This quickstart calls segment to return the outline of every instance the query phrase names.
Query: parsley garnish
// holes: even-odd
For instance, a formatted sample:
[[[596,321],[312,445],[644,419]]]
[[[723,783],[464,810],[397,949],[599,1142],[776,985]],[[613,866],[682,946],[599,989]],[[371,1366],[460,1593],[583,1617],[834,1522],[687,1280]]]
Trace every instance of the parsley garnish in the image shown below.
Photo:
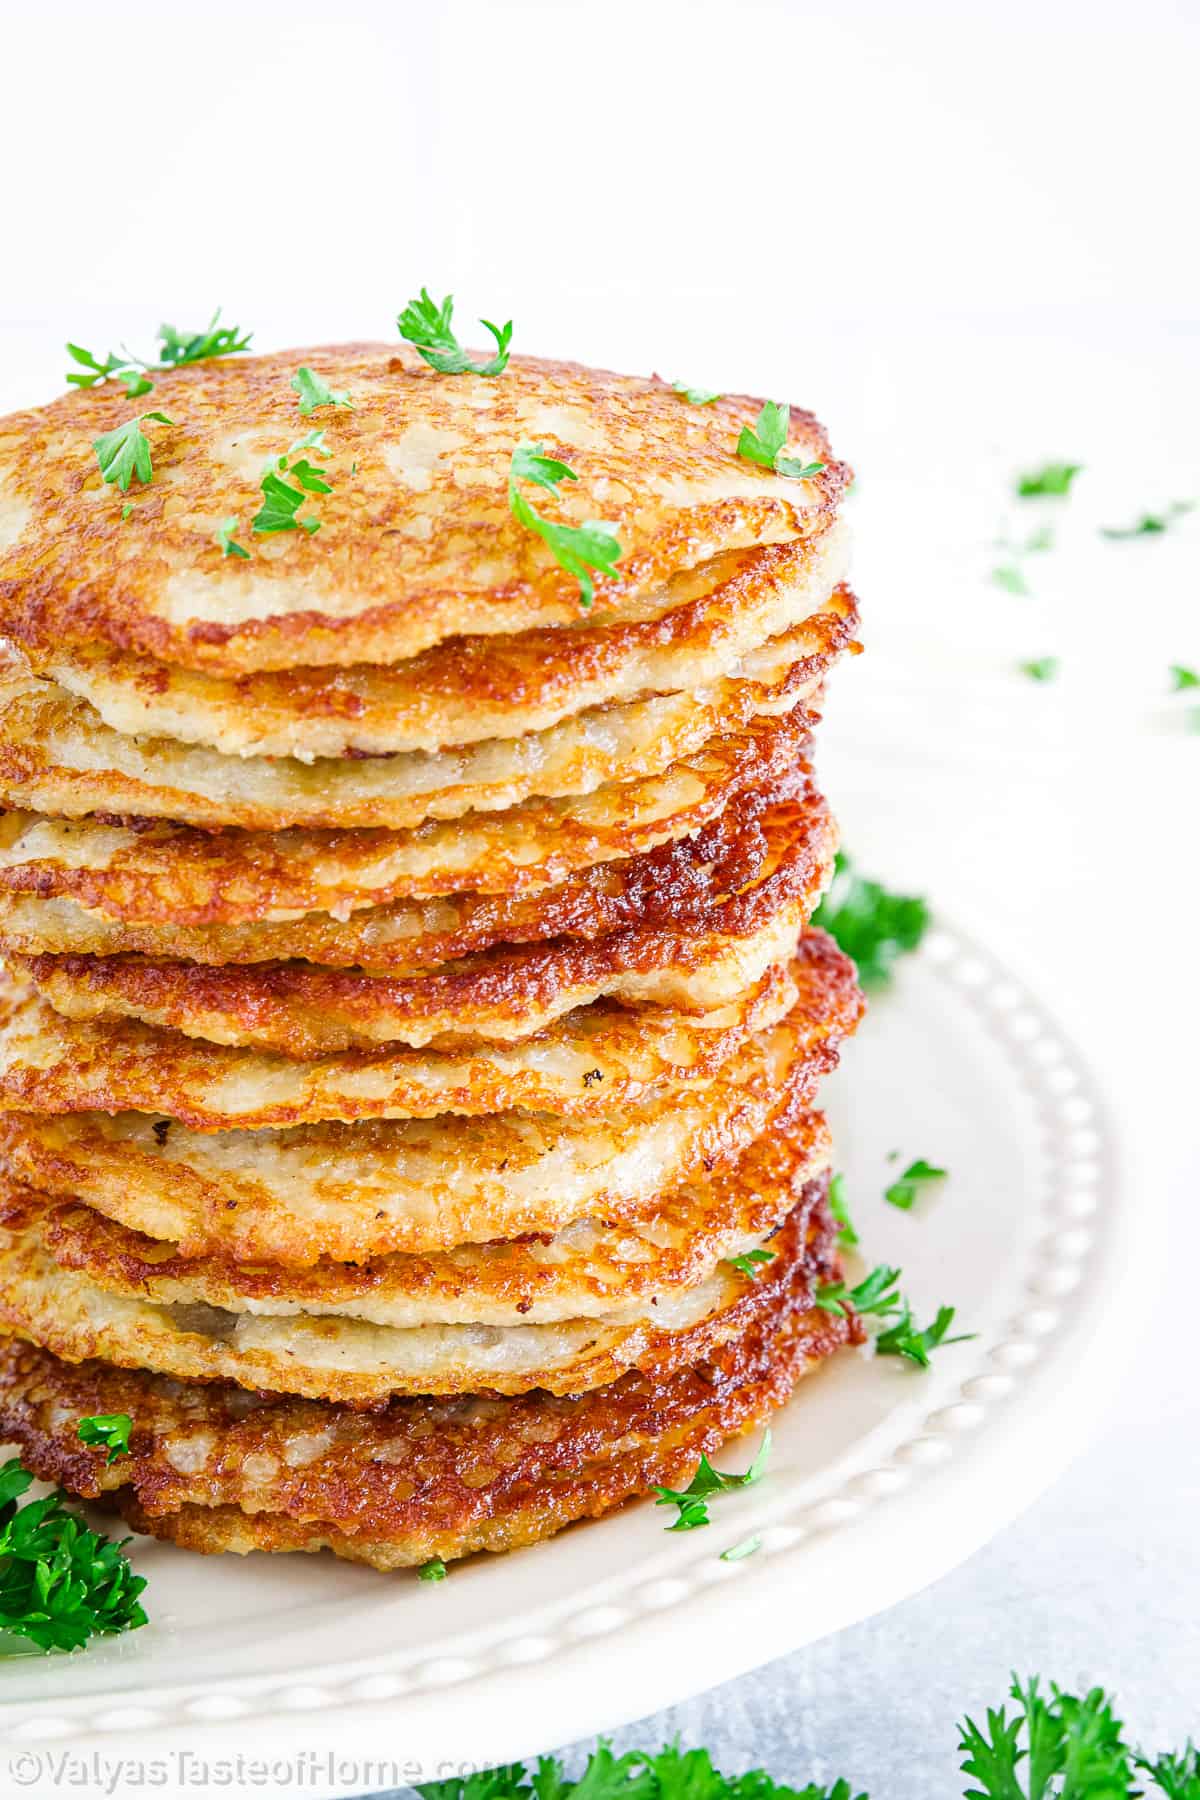
[[[747,1252],[727,1259],[729,1265],[751,1279],[756,1279],[759,1272],[759,1266],[774,1261],[777,1253],[759,1246]]]
[[[300,366],[289,385],[299,396],[299,408],[301,415],[307,417],[317,408],[331,406],[354,410],[348,395],[334,393],[323,379],[306,366]]]
[[[1010,564],[997,566],[990,572],[993,584],[1012,594],[1024,597],[1030,595],[1031,589],[1023,572],[1017,565]]]
[[[86,1445],[107,1447],[108,1453],[106,1460],[107,1465],[111,1465],[121,1457],[130,1454],[129,1439],[132,1428],[131,1417],[126,1414],[84,1416],[79,1422],[77,1432],[80,1441]]]
[[[180,333],[172,325],[164,324],[159,327],[160,363],[173,367],[244,352],[249,348],[252,333],[241,335],[240,328],[219,326],[220,310],[218,307],[205,330],[193,333]]]
[[[762,1539],[756,1535],[745,1539],[720,1553],[720,1560],[724,1562],[738,1562],[756,1553],[761,1547]]]
[[[849,1288],[844,1280],[819,1283],[814,1298],[814,1304],[820,1309],[844,1318],[848,1317],[847,1303],[857,1314],[884,1316],[898,1311],[903,1303],[897,1287],[902,1271],[885,1265],[877,1265],[854,1288]]]
[[[900,1356],[922,1368],[930,1367],[930,1353],[933,1349],[968,1340],[977,1334],[962,1334],[950,1339],[945,1335],[955,1316],[956,1308],[943,1305],[938,1311],[933,1322],[923,1329],[917,1328],[908,1301],[904,1300],[901,1305],[900,1315],[895,1322],[876,1335],[874,1341],[875,1350],[879,1354]]]
[[[542,517],[521,493],[518,483],[526,479],[553,493],[563,479],[578,480],[577,474],[564,462],[544,455],[540,445],[522,446],[513,449],[508,486],[510,511],[521,524],[541,537],[562,567],[579,580],[580,604],[585,609],[591,606],[594,596],[594,584],[589,570],[595,569],[606,575],[615,575],[614,565],[623,553],[609,526],[601,522],[588,522],[578,527],[556,524]]]
[[[716,1495],[756,1484],[765,1474],[771,1448],[771,1434],[768,1429],[764,1433],[761,1446],[750,1467],[743,1475],[731,1475],[715,1469],[705,1454],[701,1456],[697,1471],[687,1489],[677,1491],[657,1486],[654,1491],[659,1497],[654,1504],[678,1507],[678,1517],[667,1529],[672,1532],[698,1528],[710,1524],[707,1502]]]
[[[294,487],[272,470],[267,470],[262,479],[261,486],[264,497],[262,506],[251,522],[251,529],[263,533],[302,529],[311,535],[320,529],[320,521],[311,515],[298,516],[298,509],[305,499],[305,486]],[[327,486],[323,491],[330,491]]]
[[[711,404],[721,397],[720,392],[687,385],[683,383],[675,383],[672,390],[690,404],[703,406]]]
[[[930,1183],[945,1179],[949,1171],[933,1165],[919,1157],[909,1165],[898,1179],[885,1190],[884,1200],[901,1210],[909,1212],[923,1187]]]
[[[769,401],[764,403],[755,427],[742,427],[736,454],[792,479],[808,479],[820,473],[825,467],[824,462],[816,461],[806,464],[782,454],[787,441],[790,413],[789,405]]]
[[[1101,527],[1101,536],[1111,540],[1126,540],[1149,535],[1159,535],[1166,532],[1173,521],[1193,510],[1196,503],[1192,501],[1171,502],[1160,514],[1143,514],[1128,527]]]
[[[1018,665],[1019,671],[1032,680],[1041,683],[1051,682],[1056,676],[1060,667],[1060,659],[1054,656],[1045,656],[1023,662]]]
[[[231,516],[221,522],[216,535],[217,541],[225,555],[248,559],[251,553],[235,540],[232,534],[239,528],[236,516]]]
[[[496,341],[496,354],[487,362],[473,362],[458,340],[452,328],[453,296],[447,295],[439,308],[423,287],[419,296],[409,302],[396,320],[400,335],[415,346],[423,360],[439,373],[452,374],[471,373],[490,377],[502,374],[509,361],[512,320],[500,327],[482,318],[480,322]]]
[[[144,1625],[147,1617],[138,1599],[146,1580],[134,1574],[120,1544],[90,1530],[80,1515],[67,1509],[61,1493],[18,1504],[34,1477],[14,1458],[0,1467],[0,1630],[26,1638],[43,1651],[80,1649],[93,1635],[118,1633]]]
[[[987,1711],[985,1732],[968,1717],[960,1727],[959,1751],[964,1755],[961,1770],[981,1785],[967,1790],[966,1800],[1049,1800],[1053,1794],[1066,1800],[1134,1800],[1132,1755],[1122,1738],[1122,1728],[1104,1691],[1096,1687],[1082,1699],[1065,1693],[1052,1683],[1049,1699],[1042,1696],[1036,1677],[1023,1684],[1014,1676],[1010,1693],[1018,1708],[1010,1721],[1004,1707]]]
[[[836,856],[834,880],[813,916],[813,924],[829,932],[856,964],[863,986],[880,988],[890,980],[895,960],[918,947],[930,921],[926,901],[917,897],[889,893],[878,883],[858,876],[849,857],[840,852]]]
[[[1200,687],[1200,675],[1192,668],[1181,665],[1170,665],[1169,669],[1172,691],[1177,692]]]
[[[122,492],[126,492],[132,479],[149,484],[153,474],[150,444],[141,427],[147,420],[171,425],[175,422],[162,412],[151,411],[134,418],[94,440],[93,445],[104,483],[118,483]]]
[[[1082,465],[1063,462],[1051,462],[1019,476],[1016,483],[1016,493],[1020,498],[1043,497],[1063,498],[1069,494],[1073,480],[1082,469]]]
[[[615,1758],[608,1742],[601,1739],[578,1780],[567,1779],[562,1761],[543,1755],[532,1772],[519,1763],[421,1785],[415,1790],[426,1800],[868,1800],[865,1794],[854,1795],[849,1784],[840,1779],[830,1787],[810,1783],[799,1789],[776,1784],[762,1769],[727,1778],[714,1767],[708,1752],[700,1748],[684,1752],[676,1742],[656,1754],[635,1750]]]
[[[139,397],[152,390],[153,384],[147,377],[141,367],[133,366],[127,356],[117,357],[110,351],[102,364],[88,349],[68,342],[66,348],[70,356],[85,372],[71,371],[66,376],[67,383],[82,389],[89,389],[110,379],[123,381],[129,398]]]
[[[852,1248],[858,1245],[859,1237],[850,1217],[845,1196],[845,1176],[840,1173],[833,1176],[829,1184],[828,1197],[829,1210],[834,1220],[839,1226],[839,1243],[846,1248]]]
[[[444,1561],[440,1558],[435,1557],[422,1564],[418,1570],[418,1579],[427,1582],[438,1582],[446,1578],[448,1572]]]

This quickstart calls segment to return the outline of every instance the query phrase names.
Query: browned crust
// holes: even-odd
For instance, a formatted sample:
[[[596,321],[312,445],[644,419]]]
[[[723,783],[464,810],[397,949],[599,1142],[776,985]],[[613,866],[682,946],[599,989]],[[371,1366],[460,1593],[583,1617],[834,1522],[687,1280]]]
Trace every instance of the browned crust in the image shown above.
[[[176,1516],[182,1508],[238,1507],[264,1520],[273,1515],[311,1527],[310,1538],[331,1529],[359,1542],[405,1545],[410,1562],[533,1541],[580,1517],[593,1516],[660,1482],[672,1482],[709,1451],[783,1402],[807,1364],[862,1336],[860,1325],[809,1306],[813,1284],[836,1274],[835,1230],[823,1208],[814,1216],[808,1253],[748,1292],[738,1332],[707,1356],[665,1378],[634,1372],[577,1400],[534,1393],[507,1400],[399,1400],[365,1412],[321,1402],[266,1397],[257,1405],[229,1384],[185,1386],[98,1363],[71,1365],[19,1341],[0,1348],[0,1427],[36,1474],[88,1499],[113,1491],[138,1524],[204,1547]],[[131,1456],[108,1468],[102,1452],[79,1444],[74,1421],[83,1416],[116,1412],[132,1417]],[[212,1438],[209,1454],[191,1470],[178,1446],[201,1431]],[[316,1449],[310,1461],[296,1461],[296,1449],[306,1441]],[[280,1527],[281,1547],[299,1547],[297,1536]],[[259,1541],[269,1548],[273,1526],[265,1524]]]
[[[540,622],[570,625],[579,618],[578,587],[537,538],[510,518],[505,497],[508,449],[531,436],[529,406],[578,408],[591,421],[588,446],[545,432],[544,447],[571,462],[581,479],[552,515],[576,521],[603,516],[613,525],[624,549],[618,576],[598,582],[598,605],[608,612],[650,594],[675,572],[728,547],[814,535],[828,523],[850,476],[812,416],[796,410],[792,436],[828,465],[811,483],[787,483],[736,458],[739,429],[757,418],[759,400],[729,395],[707,408],[686,408],[664,383],[517,356],[499,381],[437,377],[407,348],[353,344],[207,362],[156,377],[154,403],[177,423],[153,430],[156,477],[123,523],[119,495],[102,487],[91,441],[137,411],[116,383],[0,420],[0,453],[14,496],[32,509],[32,522],[0,563],[0,631],[33,648],[98,640],[183,664],[241,674],[256,668],[395,660],[463,630],[507,632]],[[212,520],[257,506],[257,478],[231,468],[211,453],[216,441],[249,436],[265,454],[286,447],[301,429],[289,376],[307,358],[332,384],[352,389],[357,410],[323,413],[338,479],[321,504],[322,531],[314,540],[297,531],[273,559],[222,557]],[[414,422],[467,435],[465,447],[442,461],[416,496],[388,470],[380,446]],[[195,581],[204,595],[267,614],[238,621],[196,615],[171,621],[158,609],[177,575]],[[746,484],[738,497],[688,500],[685,485],[716,476]],[[271,607],[302,582],[312,603],[291,612]],[[467,418],[472,390],[484,395],[488,412]],[[678,484],[684,499],[657,499],[659,482]],[[420,537],[410,529],[418,511],[427,524]]]
[[[724,1166],[693,1174],[679,1192],[661,1194],[645,1211],[674,1229],[650,1257],[642,1240],[632,1256],[609,1250],[598,1268],[574,1253],[565,1262],[540,1256],[543,1233],[499,1243],[418,1254],[390,1254],[352,1263],[323,1258],[304,1270],[269,1262],[244,1263],[222,1255],[197,1255],[124,1226],[77,1201],[58,1201],[0,1178],[0,1227],[17,1230],[36,1224],[40,1241],[61,1268],[81,1271],[110,1292],[172,1304],[184,1298],[227,1308],[241,1301],[285,1300],[300,1305],[347,1305],[394,1293],[409,1299],[505,1307],[517,1325],[565,1290],[577,1304],[580,1294],[612,1308],[667,1291],[692,1287],[712,1273],[715,1242],[734,1231],[758,1241],[770,1235],[803,1197],[803,1191],[830,1152],[823,1116],[805,1111],[802,1093],[795,1087],[785,1098],[766,1133]]]

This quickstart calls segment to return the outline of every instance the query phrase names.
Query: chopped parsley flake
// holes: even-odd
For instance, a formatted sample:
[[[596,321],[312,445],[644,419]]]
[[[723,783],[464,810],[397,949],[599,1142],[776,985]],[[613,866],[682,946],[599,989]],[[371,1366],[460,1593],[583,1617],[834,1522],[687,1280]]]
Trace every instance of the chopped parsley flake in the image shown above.
[[[918,1158],[909,1164],[900,1177],[885,1190],[884,1199],[899,1210],[910,1211],[921,1191],[929,1184],[945,1180],[949,1171],[931,1164],[923,1158]]]
[[[831,1178],[828,1193],[828,1202],[831,1215],[839,1227],[838,1239],[841,1246],[848,1249],[857,1246],[859,1242],[859,1236],[851,1220],[845,1195],[845,1176],[839,1172]]]
[[[731,1475],[715,1469],[706,1455],[701,1457],[697,1471],[687,1489],[678,1491],[656,1486],[656,1505],[677,1506],[678,1517],[667,1529],[673,1532],[698,1528],[709,1525],[708,1502],[718,1494],[755,1485],[765,1474],[771,1450],[771,1434],[769,1430],[764,1432],[761,1446],[749,1469],[743,1475]]]
[[[299,516],[298,509],[304,502],[306,495],[304,486],[294,487],[273,471],[269,470],[262,478],[261,486],[264,497],[262,506],[251,522],[251,530],[267,533],[301,529],[311,535],[320,529],[320,521],[311,515]]]
[[[123,493],[127,491],[132,480],[149,484],[153,474],[150,442],[141,428],[145,422],[156,422],[170,425],[174,422],[162,412],[154,411],[140,415],[94,440],[93,446],[104,483],[117,483]]]
[[[745,1539],[721,1553],[720,1560],[724,1562],[734,1563],[742,1560],[756,1553],[761,1548],[762,1538],[756,1535]]]
[[[1128,527],[1101,527],[1101,535],[1110,540],[1127,540],[1149,535],[1160,535],[1166,532],[1174,521],[1194,510],[1196,503],[1192,501],[1171,502],[1160,514],[1143,514]]]
[[[764,403],[755,427],[743,426],[738,440],[737,455],[789,478],[803,480],[819,474],[825,467],[824,462],[801,463],[799,459],[788,457],[783,454],[787,439],[790,416],[790,406],[769,401]]]
[[[444,1580],[448,1573],[445,1562],[440,1558],[435,1557],[422,1564],[418,1570],[418,1579],[427,1582],[438,1582]]]
[[[237,516],[231,516],[221,522],[216,535],[217,541],[225,556],[232,556],[249,560],[250,552],[234,540],[233,534],[238,528]]]
[[[675,383],[672,390],[690,404],[701,406],[710,405],[721,397],[720,392],[697,387],[692,387],[682,383]]]
[[[898,1288],[901,1270],[878,1264],[853,1289],[843,1280],[819,1283],[813,1303],[820,1309],[844,1318],[849,1316],[849,1308],[861,1315],[883,1316],[898,1311],[903,1304]]]
[[[301,415],[306,417],[320,407],[331,406],[354,410],[348,395],[334,393],[323,379],[306,366],[300,366],[289,385],[299,395],[299,408]]]
[[[1178,692],[1200,687],[1200,675],[1192,668],[1181,665],[1171,665],[1169,669],[1172,691]]]
[[[590,572],[593,568],[607,575],[616,575],[615,564],[621,555],[621,548],[610,527],[602,522],[589,522],[577,527],[557,524],[540,515],[520,491],[519,482],[529,481],[553,493],[561,481],[579,479],[567,463],[543,454],[540,445],[522,446],[513,450],[508,483],[509,506],[514,517],[527,529],[539,535],[548,546],[561,566],[577,579],[580,589],[580,604],[586,610],[594,601],[594,584]]]
[[[1082,471],[1082,465],[1065,462],[1050,462],[1037,469],[1021,474],[1016,481],[1016,495],[1021,498],[1051,497],[1060,498],[1068,496],[1074,479]]]
[[[499,327],[484,318],[480,322],[496,341],[496,354],[487,362],[474,362],[460,344],[452,328],[453,296],[447,295],[439,307],[432,299],[427,290],[423,287],[418,297],[409,301],[396,321],[401,337],[413,344],[424,361],[437,372],[445,374],[471,373],[491,377],[500,375],[507,368],[512,330],[512,320]]]
[[[955,1307],[940,1306],[933,1323],[921,1330],[916,1325],[906,1299],[895,1322],[876,1335],[874,1345],[877,1354],[899,1356],[922,1368],[930,1367],[930,1353],[933,1349],[968,1340],[976,1334],[962,1334],[950,1339],[946,1334],[955,1316]]]
[[[110,1466],[121,1457],[129,1454],[129,1439],[132,1428],[131,1417],[126,1414],[84,1416],[78,1423],[77,1434],[81,1442],[89,1446],[103,1446],[108,1448],[106,1463]]]
[[[749,1278],[757,1279],[760,1267],[775,1260],[777,1253],[762,1247],[758,1247],[747,1252],[727,1259],[730,1265]]]
[[[1060,666],[1060,659],[1054,656],[1045,656],[1023,662],[1018,665],[1019,671],[1033,681],[1047,684],[1057,676]]]
[[[995,566],[991,572],[991,580],[993,584],[1012,594],[1023,597],[1029,595],[1032,591],[1022,570],[1015,563]]]

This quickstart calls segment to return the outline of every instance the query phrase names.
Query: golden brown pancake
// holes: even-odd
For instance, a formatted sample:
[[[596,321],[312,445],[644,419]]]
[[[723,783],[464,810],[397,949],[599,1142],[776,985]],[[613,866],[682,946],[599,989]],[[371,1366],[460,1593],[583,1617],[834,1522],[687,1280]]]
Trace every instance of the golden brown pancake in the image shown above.
[[[734,677],[762,646],[786,636],[798,665],[797,680],[816,681],[852,642],[858,619],[845,577],[848,536],[836,525],[816,539],[722,555],[668,582],[669,611],[660,618],[621,617],[508,635],[457,637],[397,664],[263,671],[234,677],[177,667],[106,646],[55,646],[29,652],[36,670],[89,703],[109,727],[124,734],[162,736],[236,755],[316,757],[420,751],[544,731],[575,714],[655,695],[697,691]]]
[[[515,894],[561,883],[590,865],[627,859],[710,825],[730,799],[752,786],[769,790],[804,756],[814,719],[799,707],[779,718],[758,718],[743,732],[712,742],[656,778],[602,787],[589,796],[525,802],[503,813],[432,822],[408,831],[360,830],[203,831],[144,820],[56,820],[14,811],[0,818],[0,888],[69,897],[102,911],[183,924],[254,918],[285,919],[313,911],[340,913],[401,898],[426,898],[464,891]]]
[[[439,376],[405,346],[354,344],[206,361],[157,375],[151,405],[175,422],[152,427],[154,480],[130,489],[132,512],[123,520],[121,493],[102,482],[92,442],[142,410],[114,383],[0,419],[0,633],[35,649],[100,642],[185,666],[241,675],[255,669],[395,662],[459,634],[486,635],[581,623],[579,587],[539,538],[510,516],[506,486],[513,447],[534,443],[570,464],[578,479],[542,501],[545,515],[562,524],[604,519],[622,545],[618,573],[598,580],[593,618],[654,617],[669,609],[668,578],[723,551],[814,536],[827,526],[849,477],[811,414],[792,413],[789,452],[827,465],[812,481],[792,481],[737,455],[739,431],[757,420],[760,401],[729,395],[706,407],[688,406],[666,383],[518,356],[499,379]],[[262,468],[308,430],[289,382],[304,363],[353,404],[320,412],[327,456],[320,466],[333,491],[307,509],[320,519],[319,533],[289,532],[265,538],[246,529],[260,504]],[[230,514],[239,520],[251,557],[225,556],[217,540],[218,525]]]
[[[426,1324],[513,1326],[602,1317],[622,1307],[706,1282],[720,1264],[761,1245],[799,1201],[805,1185],[829,1169],[830,1139],[821,1114],[795,1112],[784,1137],[763,1137],[709,1174],[699,1167],[683,1186],[657,1196],[653,1211],[628,1221],[582,1218],[558,1232],[463,1245],[427,1254],[393,1253],[356,1262],[322,1261],[302,1270],[264,1262],[244,1263],[225,1257],[185,1255],[176,1244],[130,1230],[77,1201],[57,1201],[10,1183],[6,1224],[12,1229],[32,1222],[42,1247],[60,1268],[80,1272],[105,1291],[170,1307],[199,1303],[232,1312],[284,1318],[293,1314],[343,1316],[401,1329]]]
[[[81,954],[105,957],[128,953],[214,965],[300,960],[332,968],[367,968],[403,976],[509,945],[597,942],[613,935],[643,944],[688,932],[736,937],[754,932],[784,903],[823,887],[837,832],[828,808],[798,764],[768,797],[752,791],[735,799],[709,828],[639,857],[585,871],[564,883],[525,896],[485,896],[468,893],[355,911],[344,919],[320,912],[278,923],[191,925],[111,919],[69,899],[0,892],[0,953],[8,957]]]
[[[819,1078],[836,1064],[841,1041],[857,1024],[862,1002],[849,964],[826,938],[811,933],[792,969],[800,999],[785,1023],[745,1044],[711,1080],[582,1120],[527,1113],[315,1124],[280,1130],[198,1132],[156,1113],[0,1114],[0,1159],[13,1178],[64,1199],[86,1194],[89,1205],[132,1229],[178,1243],[183,1253],[308,1267],[324,1258],[355,1261],[395,1250],[423,1253],[489,1239],[553,1233],[586,1218],[635,1223],[652,1218],[661,1195],[741,1154],[764,1131],[782,1135],[811,1103]]]
[[[658,1484],[683,1486],[699,1459],[785,1402],[798,1378],[844,1344],[862,1339],[858,1323],[809,1306],[814,1282],[835,1276],[834,1229],[822,1208],[811,1221],[807,1249],[784,1269],[777,1261],[745,1289],[737,1331],[696,1363],[667,1376],[634,1372],[578,1398],[558,1399],[540,1392],[514,1398],[400,1399],[367,1411],[316,1401],[252,1395],[230,1383],[185,1384],[90,1361],[74,1366],[19,1340],[0,1347],[0,1427],[37,1474],[89,1499],[108,1493],[134,1526],[201,1550],[330,1549],[384,1569],[534,1542],[577,1518],[597,1516]],[[132,1420],[131,1455],[108,1466],[103,1450],[82,1446],[75,1430],[80,1417],[125,1412]]]

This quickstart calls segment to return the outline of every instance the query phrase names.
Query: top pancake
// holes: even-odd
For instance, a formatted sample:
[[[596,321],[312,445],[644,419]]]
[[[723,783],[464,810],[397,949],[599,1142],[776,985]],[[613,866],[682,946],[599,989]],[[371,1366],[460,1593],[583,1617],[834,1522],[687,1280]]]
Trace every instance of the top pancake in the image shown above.
[[[204,362],[156,375],[153,394],[132,402],[116,382],[0,419],[0,632],[35,651],[97,641],[188,667],[224,672],[400,661],[448,638],[659,615],[670,606],[663,586],[673,574],[740,547],[809,538],[828,525],[849,476],[811,414],[792,412],[788,452],[827,466],[809,482],[785,478],[736,455],[739,431],[757,420],[760,400],[730,395],[704,407],[689,405],[665,382],[519,356],[499,378],[439,375],[401,345],[352,344]],[[622,545],[617,575],[598,579],[592,612],[581,613],[578,583],[508,511],[507,484],[512,449],[530,443],[569,463],[579,479],[537,499],[544,516],[573,525],[602,518]],[[263,467],[314,425],[324,428],[330,493],[313,500],[321,531],[252,534]],[[151,427],[154,479],[123,494],[102,482],[92,440],[153,407],[175,422]],[[301,419],[290,379],[305,364],[353,403]],[[229,515],[237,516],[250,559],[223,555],[215,533]]]

